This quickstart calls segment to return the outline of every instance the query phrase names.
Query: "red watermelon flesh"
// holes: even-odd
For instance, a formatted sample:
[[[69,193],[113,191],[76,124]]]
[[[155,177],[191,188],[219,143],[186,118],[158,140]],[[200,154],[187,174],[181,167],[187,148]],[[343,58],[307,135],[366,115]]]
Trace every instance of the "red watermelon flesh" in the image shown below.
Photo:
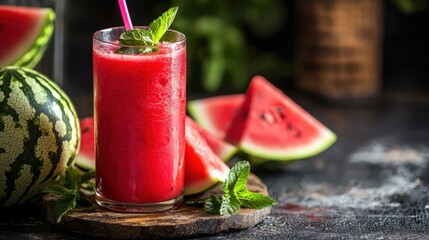
[[[278,89],[261,76],[256,76],[252,79],[247,91],[245,100],[232,121],[228,130],[226,140],[236,145],[244,152],[254,157],[263,159],[280,161],[295,160],[310,157],[323,151],[333,144],[336,140],[336,135],[293,101]]]
[[[192,125],[200,134],[204,139],[215,154],[220,157],[223,161],[227,162],[229,160],[237,153],[238,149],[236,146],[232,145],[217,137],[212,134],[198,125],[193,120],[189,118],[189,121]]]
[[[213,152],[199,132],[192,120],[186,116],[185,139],[185,189],[184,191],[185,195],[189,195],[199,193],[204,191],[215,185],[219,182],[224,182],[228,175],[229,171],[229,167]]]
[[[0,6],[0,37],[1,41],[0,48],[0,66],[4,66],[12,63],[16,60],[32,47],[33,43],[38,36],[45,23],[46,17],[46,12],[49,9],[41,8],[20,7],[12,6]]]
[[[80,120],[81,138],[81,143],[79,152],[76,157],[75,164],[80,167],[87,170],[95,170],[95,159],[94,136],[94,120],[91,116]]]
[[[231,121],[237,112],[238,108],[242,105],[245,97],[244,94],[236,94],[232,95],[228,95],[212,97],[190,101],[188,104],[188,109],[190,114],[200,126],[215,136],[221,139],[225,138],[227,130]]]

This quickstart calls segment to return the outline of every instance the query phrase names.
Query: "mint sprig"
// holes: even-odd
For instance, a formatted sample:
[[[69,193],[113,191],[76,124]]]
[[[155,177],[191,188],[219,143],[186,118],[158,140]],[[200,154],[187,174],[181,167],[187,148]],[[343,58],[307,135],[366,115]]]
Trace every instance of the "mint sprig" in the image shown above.
[[[152,33],[152,39],[154,43],[154,44],[158,44],[162,37],[169,28],[173,22],[178,10],[178,7],[172,7],[155,20],[150,24],[149,29]]]
[[[137,28],[122,33],[119,39],[119,42],[124,45],[135,46],[147,46],[147,48],[139,48],[136,50],[131,49],[133,48],[122,47],[116,51],[117,53],[132,54],[149,53],[158,51],[158,48],[156,48],[157,43],[158,44],[173,22],[178,10],[178,7],[172,7],[151,23],[147,29],[143,29]]]
[[[83,204],[91,202],[88,197],[95,192],[95,184],[91,181],[95,176],[95,171],[87,172],[82,172],[75,168],[70,167],[66,171],[65,175],[60,175],[58,180],[55,184],[49,185],[43,190],[43,193],[54,194],[60,196],[59,200],[55,202],[56,221],[60,222],[65,213],[75,208],[78,202]]]
[[[238,162],[232,167],[224,184],[222,197],[220,198],[214,195],[207,199],[204,205],[204,211],[211,213],[217,213],[221,215],[231,215],[239,211],[242,206],[247,208],[260,209],[274,205],[276,201],[265,195],[258,193],[251,192],[247,189],[246,184],[250,171],[250,163],[245,161]]]

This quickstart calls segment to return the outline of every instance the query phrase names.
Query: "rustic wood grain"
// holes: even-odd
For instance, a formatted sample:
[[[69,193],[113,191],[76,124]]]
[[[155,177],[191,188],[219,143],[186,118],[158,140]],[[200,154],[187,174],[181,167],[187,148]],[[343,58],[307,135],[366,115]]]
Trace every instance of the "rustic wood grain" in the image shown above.
[[[203,234],[213,234],[232,229],[243,229],[251,227],[259,223],[269,215],[271,208],[265,208],[260,210],[248,209],[241,209],[238,213],[231,216],[222,216],[215,214],[206,213],[199,207],[195,207],[184,205],[177,209],[160,213],[138,214],[132,213],[131,214],[114,212],[97,207],[78,207],[65,215],[60,223],[56,224],[55,217],[54,205],[58,197],[49,195],[44,198],[43,210],[45,219],[50,223],[57,227],[83,235],[116,239],[156,239],[169,238],[188,237]],[[248,187],[251,191],[267,194],[267,187],[259,178],[252,174],[249,176]],[[202,199],[211,193],[221,191],[221,185],[198,197]]]

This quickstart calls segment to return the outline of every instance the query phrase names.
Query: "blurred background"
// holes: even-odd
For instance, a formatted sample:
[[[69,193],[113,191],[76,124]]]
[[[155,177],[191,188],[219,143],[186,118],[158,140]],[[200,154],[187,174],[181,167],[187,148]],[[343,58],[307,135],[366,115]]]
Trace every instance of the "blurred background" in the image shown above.
[[[187,35],[189,60],[188,67],[190,92],[199,91],[211,94],[233,91],[243,91],[251,77],[256,74],[262,74],[275,83],[287,88],[295,88],[294,78],[296,67],[294,60],[297,28],[311,28],[312,26],[296,22],[301,18],[297,14],[309,14],[300,11],[299,2],[324,2],[325,6],[337,1],[318,0],[314,1],[256,0],[217,1],[204,0],[151,1],[129,0],[128,4],[134,25],[146,25],[171,6],[177,5],[180,9],[173,27]],[[429,85],[428,73],[429,65],[429,2],[425,0],[387,0],[381,1],[383,10],[379,12],[381,21],[382,42],[380,53],[382,55],[383,89],[408,89],[417,91]],[[75,0],[66,2],[66,14],[65,25],[66,29],[65,46],[67,82],[91,92],[92,84],[91,55],[91,35],[96,30],[122,24],[116,1],[96,1]]]
[[[128,5],[134,25],[147,25],[155,18],[171,6],[178,5],[179,9],[173,28],[186,34],[188,39],[188,93],[190,98],[211,95],[244,92],[251,77],[257,73],[264,76],[287,93],[307,94],[336,100],[353,99],[363,99],[379,94],[395,92],[414,94],[429,92],[429,1],[425,0],[240,0],[231,1],[189,0],[172,1],[128,0]],[[64,27],[64,86],[71,91],[90,94],[92,90],[92,34],[97,30],[123,24],[116,1],[65,0]]]

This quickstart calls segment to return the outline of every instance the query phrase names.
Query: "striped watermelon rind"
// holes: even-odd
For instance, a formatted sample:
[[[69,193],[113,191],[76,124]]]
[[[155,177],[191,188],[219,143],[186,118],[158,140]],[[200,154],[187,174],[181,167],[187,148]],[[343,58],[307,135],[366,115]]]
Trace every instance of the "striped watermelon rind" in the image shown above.
[[[236,155],[238,152],[238,148],[235,146],[226,142],[209,132],[205,129],[200,126],[195,122],[191,121],[194,123],[193,126],[200,134],[201,136],[207,143],[213,152],[221,159],[225,162],[227,162],[232,159],[232,157]]]
[[[54,31],[55,14],[53,10],[49,8],[44,8],[39,10],[43,12],[42,16],[44,20],[43,24],[41,24],[40,28],[30,30],[38,32],[37,38],[27,40],[31,43],[23,43],[19,48],[15,50],[14,54],[7,59],[0,60],[0,66],[18,66],[22,67],[31,68],[35,67],[39,62],[43,56],[47,48]]]
[[[189,113],[201,127],[220,139],[224,139],[230,123],[230,121],[235,115],[237,110],[245,100],[245,94],[233,94],[231,95],[227,95],[211,97],[189,101],[187,105],[188,111]]]
[[[216,185],[220,182],[224,182],[228,175],[230,169],[212,150],[200,133],[195,122],[190,118],[186,116],[185,139],[185,184],[184,195],[191,195],[200,193]]]
[[[22,204],[39,194],[41,190],[55,178],[59,173],[64,174],[66,168],[72,166],[79,147],[80,132],[78,116],[72,103],[65,93],[52,81],[43,75],[33,70],[12,66],[0,69],[0,206],[9,206]]]

